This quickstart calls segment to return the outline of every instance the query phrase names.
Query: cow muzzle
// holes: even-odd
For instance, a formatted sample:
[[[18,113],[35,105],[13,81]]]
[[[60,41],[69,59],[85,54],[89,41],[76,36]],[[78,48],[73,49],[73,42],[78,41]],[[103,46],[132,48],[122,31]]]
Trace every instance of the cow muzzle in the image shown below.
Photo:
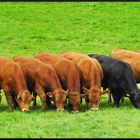
[[[72,111],[72,113],[76,114],[80,112],[78,110],[76,111]]]
[[[29,109],[27,109],[23,108],[22,111],[23,112],[29,112]]]
[[[64,108],[57,108],[57,111],[64,111]]]
[[[92,111],[97,111],[99,109],[97,108],[91,108]]]

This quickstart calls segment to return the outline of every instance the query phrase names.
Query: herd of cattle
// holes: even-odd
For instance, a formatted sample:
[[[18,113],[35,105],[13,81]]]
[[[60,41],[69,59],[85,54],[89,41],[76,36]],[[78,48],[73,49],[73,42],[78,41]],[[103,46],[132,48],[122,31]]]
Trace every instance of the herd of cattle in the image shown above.
[[[39,96],[42,104],[41,105],[42,111],[46,111],[44,110],[51,105],[52,100],[57,110],[64,110],[64,104],[68,101],[68,105],[71,109],[73,113],[77,113],[84,97],[88,108],[92,110],[98,110],[101,96],[106,93],[110,94],[109,102],[111,99],[111,95],[112,95],[114,102],[115,107],[119,107],[120,100],[124,97],[128,97],[135,108],[140,108],[140,91],[137,86],[140,81],[140,51],[136,51],[120,49],[113,49],[111,55],[107,56],[99,54],[90,54],[87,56],[83,54],[70,52],[65,52],[58,55],[50,53],[43,52],[39,54],[33,58],[23,57],[13,57],[12,59],[8,58],[0,57],[0,89],[3,89],[8,105],[10,111],[12,111],[18,106],[23,111],[29,111],[29,106],[32,100],[33,102],[33,106],[36,107],[36,97]]]

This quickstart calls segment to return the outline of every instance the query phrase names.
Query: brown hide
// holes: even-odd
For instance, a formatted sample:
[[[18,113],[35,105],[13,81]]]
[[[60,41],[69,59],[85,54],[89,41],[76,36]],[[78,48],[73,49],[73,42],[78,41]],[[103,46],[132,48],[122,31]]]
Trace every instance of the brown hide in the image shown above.
[[[8,106],[10,111],[13,111],[13,103],[17,102],[19,106],[22,111],[29,111],[29,105],[33,98],[30,96],[30,92],[27,89],[26,83],[22,70],[18,64],[19,63],[17,63],[10,59],[1,57],[0,60],[0,66],[1,64],[0,73],[0,86],[3,90],[5,94],[5,96],[7,100]]]
[[[28,87],[31,92],[34,92],[39,96],[42,103],[42,110],[44,111],[46,108],[46,97],[45,90],[50,91],[48,94],[49,98],[50,96],[54,102],[57,109],[62,110],[64,109],[64,104],[66,100],[66,94],[67,94],[62,88],[58,78],[56,74],[56,73],[51,65],[45,64],[42,62],[34,58],[21,57],[17,57],[13,60],[19,63],[24,73],[24,75],[26,78],[27,84],[28,82]]]
[[[54,68],[62,85],[64,89],[68,89],[69,91],[68,96],[70,104],[71,106],[72,104],[72,111],[74,112],[78,112],[80,104],[80,82],[79,71],[76,65],[71,61],[61,56],[55,55],[56,54],[41,52],[43,53],[39,53],[35,58],[36,58],[47,64],[51,64]]]
[[[126,62],[130,64],[134,74],[135,78],[138,84],[140,81],[140,55],[139,51],[135,51],[120,49],[116,48],[114,49],[113,49],[110,55],[112,57],[116,59],[118,59],[122,61]]]
[[[60,54],[64,57],[68,59],[73,61],[78,67],[80,71],[80,77],[82,86],[87,88],[83,88],[83,90],[86,95],[86,102],[88,103],[88,107],[93,110],[95,110],[99,108],[99,102],[101,94],[103,94],[103,92],[101,90],[101,81],[103,77],[103,72],[101,67],[99,63],[96,59],[90,58],[89,57],[82,54],[75,53],[69,52],[65,52],[67,53]],[[83,94],[82,96],[84,96]]]

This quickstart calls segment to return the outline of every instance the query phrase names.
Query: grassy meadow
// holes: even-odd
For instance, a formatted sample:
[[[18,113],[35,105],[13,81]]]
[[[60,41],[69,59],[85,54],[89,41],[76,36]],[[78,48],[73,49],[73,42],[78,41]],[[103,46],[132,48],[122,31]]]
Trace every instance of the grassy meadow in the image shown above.
[[[2,56],[10,58],[14,56],[24,56],[33,57],[39,52],[43,51],[52,52],[58,54],[64,51],[72,51],[87,54],[92,53],[96,53],[108,55],[112,49],[117,47],[127,49],[140,50],[140,13],[139,15],[140,7],[140,3],[128,2],[76,2],[51,2],[53,3],[45,2],[0,2],[0,56]],[[68,109],[66,104],[64,112],[57,112],[53,107],[43,112],[41,110],[41,105],[39,97],[37,100],[38,105],[36,109],[32,108],[32,104],[31,104],[29,113],[25,113],[17,109],[13,112],[9,112],[4,94],[2,94],[3,98],[0,104],[0,138],[136,138],[140,137],[140,110],[134,108],[128,99],[126,98],[124,103],[120,103],[120,108],[116,109],[113,105],[113,103],[107,103],[107,95],[103,95],[100,102],[100,107],[98,111],[93,111],[87,110],[85,102],[82,103],[80,109],[80,113],[76,114],[72,114]]]

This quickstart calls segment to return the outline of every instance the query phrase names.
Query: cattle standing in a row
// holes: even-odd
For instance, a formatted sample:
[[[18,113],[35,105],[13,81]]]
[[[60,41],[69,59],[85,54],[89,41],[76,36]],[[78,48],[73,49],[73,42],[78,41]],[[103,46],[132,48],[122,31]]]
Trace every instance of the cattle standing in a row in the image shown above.
[[[64,53],[60,55],[56,55],[49,53],[41,53],[36,56],[36,58],[16,57],[12,59],[4,58],[0,58],[0,63],[1,67],[0,72],[0,89],[3,89],[8,105],[10,111],[14,110],[13,105],[13,102],[15,107],[17,103],[22,111],[29,111],[29,105],[33,98],[31,95],[32,92],[40,97],[42,104],[42,110],[46,110],[46,102],[48,106],[51,103],[50,98],[53,99],[55,105],[58,110],[64,110],[64,105],[67,96],[69,98],[69,102],[72,107],[72,112],[78,112],[80,105],[80,97],[85,97],[86,102],[89,108],[96,111],[99,107],[100,96],[109,90],[104,90],[108,88],[113,96],[114,104],[117,107],[119,107],[119,103],[121,98],[125,96],[129,97],[131,102],[136,108],[140,108],[140,91],[136,84],[136,80],[140,83],[140,71],[137,60],[140,53],[136,51],[131,52],[122,50],[117,51],[119,58],[129,63],[122,62],[116,59],[110,58],[112,57],[96,54],[90,54],[89,57],[81,54],[75,53]],[[112,55],[116,57],[116,52],[114,51]],[[101,90],[101,86],[103,86],[104,91]],[[84,93],[80,94],[80,89]],[[34,106],[36,102],[34,99]],[[125,55],[125,58],[122,56]],[[129,96],[126,95],[129,94]]]
[[[42,103],[42,110],[44,111],[46,108],[46,96],[45,92],[47,92],[47,96],[51,97],[53,100],[56,106],[57,110],[63,110],[64,108],[64,103],[66,102],[66,98],[67,92],[66,92],[63,90],[58,78],[55,71],[54,70],[52,66],[45,64],[42,62],[34,58],[18,57],[14,57],[16,58],[13,58],[15,62],[19,63],[24,73],[25,78],[27,82],[28,88],[31,91],[29,92],[34,92],[39,96]]]
[[[80,82],[79,71],[76,65],[71,61],[61,56],[56,55],[51,53],[47,53],[43,52],[44,53],[39,53],[35,58],[39,59],[40,60],[46,64],[49,64],[53,66],[58,76],[60,82],[63,88],[63,89],[67,90],[67,89],[69,90],[68,94],[69,102],[72,107],[72,111],[76,113],[77,112],[78,112],[80,104]]]
[[[103,77],[103,74],[102,69],[99,63],[96,59],[92,59],[87,56],[81,54],[75,53],[67,52],[60,55],[68,59],[73,61],[76,64],[80,71],[80,75],[81,85],[83,87],[83,91],[86,93],[83,96],[87,97],[85,99],[88,106],[91,110],[98,110],[99,106],[100,96],[108,91],[102,91],[101,88],[101,81]]]
[[[1,65],[0,72],[0,88],[3,89],[8,105],[10,111],[13,111],[15,106],[17,102],[19,106],[22,111],[29,111],[29,105],[33,98],[30,94],[30,92],[28,91],[26,83],[23,72],[21,68],[18,63],[17,63],[12,60],[7,58],[2,58],[1,56],[0,61],[0,67]],[[13,105],[14,102],[14,107]]]
[[[104,77],[102,81],[102,85],[104,89],[109,88],[110,91],[113,96],[114,103],[115,107],[119,107],[119,105],[120,99],[128,93],[131,102],[136,108],[140,108],[140,91],[137,86],[136,84],[136,80],[135,79],[130,65],[129,64],[118,60],[110,57],[108,56],[96,54],[90,54],[89,56],[93,58],[93,59],[97,59],[100,63],[102,67],[104,73]]]

